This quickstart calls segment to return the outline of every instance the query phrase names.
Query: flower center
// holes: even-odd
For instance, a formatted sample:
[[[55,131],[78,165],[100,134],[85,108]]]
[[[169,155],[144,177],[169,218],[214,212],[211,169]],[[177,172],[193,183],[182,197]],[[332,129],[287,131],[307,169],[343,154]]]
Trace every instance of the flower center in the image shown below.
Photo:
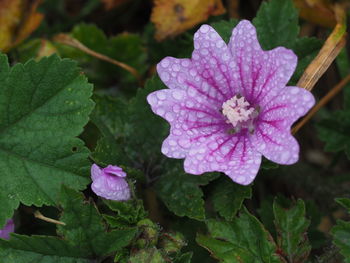
[[[226,122],[232,124],[234,128],[231,132],[233,131],[233,133],[240,131],[243,128],[248,128],[250,132],[254,132],[254,126],[253,122],[254,118],[258,115],[259,109],[252,107],[248,101],[244,97],[239,95],[236,95],[230,99],[226,101],[222,104],[222,114],[227,118]]]

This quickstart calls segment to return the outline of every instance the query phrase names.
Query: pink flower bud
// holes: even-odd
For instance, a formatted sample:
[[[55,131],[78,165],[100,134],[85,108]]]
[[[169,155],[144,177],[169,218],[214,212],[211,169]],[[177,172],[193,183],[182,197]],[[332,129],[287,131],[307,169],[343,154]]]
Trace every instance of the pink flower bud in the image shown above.
[[[128,175],[124,172],[121,167],[109,165],[105,168],[101,169],[97,164],[93,164],[91,168],[91,173],[92,183],[91,187],[95,194],[101,197],[112,200],[121,201],[130,200],[130,191],[129,186],[127,182],[124,178]]]

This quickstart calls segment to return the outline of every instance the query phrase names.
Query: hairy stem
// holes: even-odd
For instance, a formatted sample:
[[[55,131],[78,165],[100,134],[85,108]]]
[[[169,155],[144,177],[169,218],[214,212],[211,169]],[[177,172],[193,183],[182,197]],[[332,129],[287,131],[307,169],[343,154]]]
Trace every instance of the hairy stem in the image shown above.
[[[137,80],[140,86],[142,86],[143,82],[138,71],[134,68],[122,62],[112,59],[109,57],[97,52],[90,49],[76,39],[66,34],[61,33],[55,36],[54,40],[60,43],[74,47],[90,55],[99,59],[110,63],[122,68],[132,74]]]

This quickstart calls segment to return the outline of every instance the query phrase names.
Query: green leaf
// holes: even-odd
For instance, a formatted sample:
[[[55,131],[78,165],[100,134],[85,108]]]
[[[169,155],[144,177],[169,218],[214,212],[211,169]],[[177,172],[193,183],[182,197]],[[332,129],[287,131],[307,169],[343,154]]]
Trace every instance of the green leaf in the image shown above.
[[[108,96],[101,96],[95,95],[94,100],[96,104],[95,108],[91,116],[92,121],[100,131],[102,137],[98,141],[95,149],[92,155],[93,160],[101,165],[106,166],[110,164],[126,165],[130,162],[126,157],[122,145],[121,147],[122,136],[124,133],[124,123],[126,122],[127,112],[127,104],[121,99]]]
[[[95,96],[97,106],[92,116],[92,120],[101,132],[102,137],[98,142],[97,146],[92,156],[94,160],[102,165],[114,163],[119,165],[132,166],[141,169],[153,163],[159,163],[159,160],[165,158],[160,154],[161,145],[169,130],[167,122],[153,113],[152,112],[146,98],[149,93],[160,89],[165,88],[159,78],[155,77],[146,82],[145,88],[139,89],[134,97],[128,103],[116,98],[105,96]]]
[[[259,263],[263,262],[276,263],[286,262],[277,254],[276,255],[277,247],[271,236],[260,222],[244,208],[241,212],[238,218],[230,222],[211,220],[206,221],[210,236],[200,235],[197,236],[197,242],[209,251],[213,257],[228,263],[239,263],[244,262]]]
[[[316,126],[318,133],[320,139],[325,142],[325,151],[335,152],[344,151],[347,155],[348,159],[350,159],[350,136],[349,132],[350,126],[350,110],[344,110],[342,111],[337,111],[332,114],[332,118],[325,119],[318,123]]]
[[[80,139],[76,138],[82,131],[84,126],[88,121],[88,116],[93,107],[93,102],[89,99],[92,92],[92,85],[88,84],[86,78],[82,75],[74,62],[66,59],[62,60],[55,56],[45,58],[38,62],[32,60],[24,65],[18,64],[10,69],[5,55],[0,55],[0,62],[0,167],[0,201],[2,205],[0,212],[0,228],[11,215],[20,202],[26,205],[33,205],[40,206],[44,204],[55,205],[62,182],[77,189],[83,189],[89,181],[88,177],[89,163],[87,159],[89,152]]]
[[[158,77],[154,77],[147,81],[144,88],[138,89],[136,96],[129,102],[128,111],[128,120],[125,126],[125,140],[126,146],[125,146],[128,157],[132,160],[139,160],[141,163],[151,159],[156,163],[155,160],[162,158],[160,151],[161,145],[169,130],[167,122],[152,112],[151,108],[146,99],[148,94],[154,91],[165,88],[164,85]]]
[[[260,206],[257,210],[257,215],[260,220],[266,229],[273,237],[276,237],[276,231],[274,223],[273,206],[272,204],[274,199],[271,195],[267,195],[260,201]]]
[[[287,209],[281,206],[275,198],[273,206],[273,210],[275,218],[275,224],[277,231],[277,244],[282,250],[289,262],[305,262],[310,252],[311,248],[307,236],[306,232],[311,222],[305,218],[305,207],[304,202],[300,199],[293,205]]]
[[[347,222],[342,220],[337,220],[337,224],[332,228],[331,233],[332,234],[334,239],[333,241],[336,246],[340,248],[340,252],[344,257],[345,263],[349,263],[350,261],[350,221]],[[337,201],[337,202],[347,209],[350,214],[350,199],[344,198],[340,198],[335,200]]]
[[[82,194],[68,188],[64,187],[62,189],[60,203],[64,211],[64,212],[60,219],[62,221],[66,224],[65,226],[59,225],[58,228],[58,233],[62,235],[74,246],[79,247],[83,254],[90,255],[91,257],[96,256],[102,256],[121,249],[122,247],[127,246],[134,237],[136,233],[136,229],[134,228],[114,230],[110,232],[105,232],[106,228],[104,224],[101,216],[94,205],[89,203],[85,203]]]
[[[0,257],[2,263],[26,263],[30,262],[41,263],[92,263],[91,259],[80,250],[57,237],[41,236],[28,236],[12,234],[11,240],[7,241],[0,239]]]
[[[103,216],[111,227],[122,227],[135,225],[138,222],[146,217],[147,213],[144,209],[142,200],[138,199],[132,199],[132,200],[121,202],[109,200],[103,200],[106,205],[116,214],[112,215],[104,214]]]
[[[72,36],[91,49],[107,56],[111,58],[127,64],[130,66],[135,67],[140,73],[144,73],[147,67],[145,62],[146,56],[142,46],[141,38],[135,34],[130,34],[126,33],[115,36],[108,39],[107,38],[103,31],[96,27],[95,25],[80,24],[75,26],[72,32]],[[99,73],[101,77],[108,74],[115,73],[126,81],[131,82],[135,81],[135,78],[128,72],[123,69],[119,68],[114,65],[108,64],[104,62],[96,60],[95,68],[101,66],[102,68],[96,73]],[[92,58],[87,55],[84,55],[91,60]],[[102,70],[108,71],[103,73]]]
[[[167,173],[165,174],[157,181],[156,186],[157,193],[169,210],[179,216],[186,216],[193,219],[200,220],[205,220],[205,213],[203,195],[200,185],[205,185],[218,176],[211,174],[200,175],[202,176],[186,174],[182,172],[182,167],[176,168],[169,168]]]
[[[8,263],[26,263],[30,262],[55,263],[82,263],[99,262],[105,255],[119,251],[124,247],[128,245],[135,236],[137,229],[131,228],[120,229],[107,232],[101,216],[94,205],[84,201],[82,194],[73,190],[63,186],[61,194],[61,205],[63,209],[63,214],[60,219],[67,225],[58,225],[58,232],[63,238],[51,236],[28,236],[12,234],[10,241],[0,240],[0,254],[1,262]]]
[[[305,69],[318,53],[322,45],[321,41],[315,38],[307,38],[309,37],[298,38],[299,31],[298,18],[298,13],[291,0],[271,0],[262,3],[256,17],[253,21],[253,23],[256,27],[259,41],[263,49],[269,50],[281,46],[292,49],[298,57],[298,62],[297,67],[288,85],[295,85],[303,73]]]
[[[238,20],[236,19],[231,19],[228,21],[223,20],[219,22],[215,22],[210,25],[216,30],[226,43],[228,43],[231,37],[232,32],[234,27],[238,24]]]
[[[350,199],[348,198],[339,198],[335,199],[337,203],[341,205],[346,209],[348,210],[348,213],[350,213]]]
[[[325,151],[335,152],[344,151],[350,160],[350,136],[349,132],[350,124],[350,84],[347,84],[344,88],[344,109],[333,112],[331,116],[322,120],[321,122],[317,123],[317,129],[319,138],[325,142]],[[350,63],[346,50],[343,50],[339,55],[336,60],[338,68],[342,78],[344,78],[350,72],[348,66]]]
[[[102,124],[117,138],[123,134],[124,130],[124,124],[127,120],[127,103],[123,100],[119,98],[105,95],[94,95],[93,100],[95,101],[96,105],[91,115],[91,120],[99,127],[100,124]]]
[[[280,46],[292,48],[299,32],[298,19],[298,13],[291,0],[270,0],[262,3],[257,13],[257,16],[254,18],[253,23],[256,27],[259,40],[260,43],[263,48],[268,50]]]
[[[92,50],[107,56],[118,61],[125,63],[133,67],[142,75],[147,70],[146,58],[146,54],[142,45],[142,40],[140,36],[136,34],[125,33],[109,38],[107,38],[104,32],[93,24],[79,24],[74,27],[70,35]],[[116,81],[124,83],[136,83],[135,77],[127,71],[117,66],[97,59],[77,49],[65,46],[58,45],[59,52],[63,56],[72,58],[80,62],[90,80],[104,86],[111,83],[106,81]]]
[[[251,197],[252,191],[250,186],[245,186],[239,185],[233,182],[229,178],[225,177],[220,179],[220,180],[215,186],[213,190],[213,197],[212,195],[214,208],[222,216],[227,220],[232,220],[235,216],[237,212],[241,207],[244,200]]]
[[[298,57],[298,62],[297,67],[291,79],[289,84],[291,85],[295,85],[302,75],[307,66],[311,63],[311,61],[315,58],[322,46],[322,41],[319,41],[321,40],[314,38],[305,37],[301,38],[297,38],[292,48],[295,53]]]
[[[331,234],[332,234],[334,239],[333,241],[336,246],[340,248],[340,253],[344,256],[345,260],[344,262],[349,263],[350,261],[350,222],[346,222],[341,220],[338,220],[336,226],[332,227]]]

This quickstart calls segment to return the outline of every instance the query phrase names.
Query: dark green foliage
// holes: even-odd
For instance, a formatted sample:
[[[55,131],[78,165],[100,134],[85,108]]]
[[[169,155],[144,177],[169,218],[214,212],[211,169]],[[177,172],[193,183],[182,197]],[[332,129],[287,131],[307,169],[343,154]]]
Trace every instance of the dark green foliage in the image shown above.
[[[205,220],[205,215],[203,193],[200,186],[208,184],[211,180],[215,179],[217,176],[213,174],[200,175],[202,176],[186,174],[176,165],[175,168],[169,169],[157,182],[156,187],[157,193],[169,210],[179,216],[186,216],[198,220]]]
[[[319,136],[321,140],[325,142],[325,151],[335,152],[344,151],[350,160],[350,136],[349,132],[350,126],[350,94],[349,90],[350,86],[349,84],[345,86],[344,97],[344,105],[343,109],[333,112],[331,116],[320,121],[317,125],[318,136]],[[349,59],[346,52],[342,52],[340,56],[337,58],[337,62],[340,73],[343,78],[349,73]]]
[[[340,252],[344,257],[344,262],[349,263],[350,261],[350,222],[348,221],[338,220],[336,225],[332,228],[331,232],[334,238],[334,241],[333,241],[336,246],[340,248]],[[344,198],[340,198],[336,200],[336,201],[345,208],[350,215],[350,199]]]
[[[121,62],[126,63],[130,66],[134,67],[142,76],[145,72],[147,67],[145,53],[143,49],[140,35],[126,33],[107,38],[103,31],[96,27],[95,25],[79,24],[74,27],[72,31],[71,36],[79,41],[84,45],[94,51]],[[91,80],[100,85],[111,84],[106,82],[106,80],[110,80],[110,76],[112,76],[123,84],[137,84],[135,77],[125,70],[117,66],[97,59],[77,49],[62,45],[58,45],[60,54],[65,57],[67,56],[75,59],[80,62],[84,70]]]
[[[253,22],[257,29],[258,37],[259,41],[261,45],[264,49],[270,49],[274,48],[278,46],[283,46],[289,48],[293,47],[299,32],[298,19],[298,14],[296,9],[293,5],[292,1],[286,0],[270,0],[270,1],[262,3],[256,16],[253,21]]]
[[[268,50],[281,46],[292,49],[298,57],[298,65],[290,81],[290,85],[295,85],[301,76],[307,66],[317,54],[322,45],[321,41],[317,39],[308,37],[298,38],[299,29],[298,18],[298,14],[297,10],[293,5],[292,1],[286,0],[271,0],[267,2],[263,2],[253,22],[256,27],[259,41],[263,49]]]
[[[68,239],[69,243],[80,248],[81,251],[88,256],[102,256],[122,248],[130,243],[136,233],[136,228],[130,228],[114,230],[105,233],[106,228],[101,216],[93,204],[87,204],[84,202],[82,194],[76,192],[68,188],[63,187],[61,192],[60,203],[63,209],[63,213],[60,219],[67,225],[62,226],[58,225],[58,233]]]
[[[9,241],[0,239],[0,263],[111,263],[159,263],[221,262],[234,263],[333,263],[342,261],[350,263],[350,222],[341,209],[334,212],[333,196],[348,196],[350,141],[350,85],[344,87],[344,108],[340,110],[339,98],[326,106],[316,118],[319,138],[325,143],[325,149],[338,154],[324,154],[311,126],[297,135],[300,146],[300,162],[293,166],[282,166],[263,158],[257,180],[249,186],[237,185],[224,174],[208,173],[201,175],[185,174],[182,160],[169,159],[161,153],[162,143],[169,133],[169,123],[152,112],[146,98],[152,92],[167,88],[156,75],[156,64],[165,57],[191,58],[194,34],[201,25],[197,24],[187,31],[161,42],[154,40],[155,27],[149,22],[153,1],[123,0],[121,5],[110,9],[106,8],[104,0],[52,0],[41,1],[40,10],[45,17],[41,27],[9,53],[9,64],[6,56],[0,54],[0,228],[11,217],[15,219],[16,232]],[[298,57],[298,65],[288,85],[296,85],[306,68],[319,51],[323,43],[309,34],[325,39],[330,31],[309,22],[305,14],[300,22],[292,0],[246,1],[222,1],[228,13],[202,22],[212,26],[228,45],[233,29],[240,20],[230,18],[253,19],[261,46],[266,51],[282,46],[292,50]],[[101,166],[118,165],[126,172],[132,198],[122,202],[106,200],[92,192],[89,172],[92,162]],[[69,35],[93,51],[133,67],[141,76],[140,82],[130,72],[73,47],[57,42],[57,33]],[[318,95],[329,91],[328,82],[336,82],[349,74],[350,64],[345,48],[337,58],[337,70],[331,69],[313,92]],[[175,11],[179,22],[187,22],[192,19],[191,12],[164,0],[164,9],[168,4]],[[38,209],[46,216],[61,221],[57,226],[34,217],[32,213]],[[350,199],[340,198],[336,201],[350,211]],[[51,53],[76,60],[61,59],[56,55],[41,59],[41,55]],[[9,14],[4,6],[0,4],[0,14]],[[86,77],[95,85],[94,95]],[[27,22],[19,21],[19,27],[26,26]],[[240,3],[236,10],[233,3]],[[253,82],[261,86],[261,80]]]
[[[133,165],[140,169],[145,169],[145,167],[153,165],[155,161],[161,159],[160,151],[161,143],[165,139],[167,131],[167,126],[166,121],[152,113],[151,109],[146,100],[147,95],[151,92],[165,87],[158,78],[154,78],[146,82],[146,87],[138,90],[136,96],[132,99],[128,103],[118,98],[103,96],[96,96],[96,108],[92,116],[92,120],[99,129],[102,135],[92,156],[95,161],[101,164],[106,165],[111,163],[128,166]]]
[[[0,256],[3,263],[17,263],[38,262],[49,263],[53,262],[68,263],[86,263],[100,259],[104,256],[119,250],[128,245],[134,237],[136,233],[136,228],[131,228],[119,229],[106,232],[106,227],[94,204],[84,202],[82,194],[63,186],[61,193],[59,202],[63,210],[63,214],[60,219],[65,225],[58,225],[58,233],[62,238],[50,236],[33,236],[13,235],[10,241],[6,241],[0,240]]]
[[[251,197],[252,194],[250,186],[244,186],[233,183],[229,178],[225,177],[219,180],[215,185],[213,192],[213,197],[212,195],[214,209],[223,217],[227,220],[233,220],[237,212],[241,207],[244,200]]]
[[[282,257],[277,254],[277,246],[268,232],[260,222],[244,208],[243,208],[238,217],[231,222],[212,220],[207,221],[208,230],[210,235],[206,236],[201,234],[197,235],[197,242],[202,246],[209,250],[212,256],[224,262],[236,263],[245,262],[267,262],[276,263],[285,262]]]
[[[309,226],[310,221],[305,218],[305,206],[303,201],[299,199],[296,203],[287,208],[283,207],[276,199],[273,205],[273,209],[275,220],[275,224],[277,231],[277,243],[280,248],[288,261],[289,262],[303,262],[307,259],[311,249],[306,232]]]
[[[8,65],[6,56],[0,55],[0,80],[1,84],[0,101],[0,176],[2,184],[0,186],[0,199],[2,206],[0,213],[0,226],[4,224],[5,220],[12,216],[13,212],[20,202],[29,205],[53,205],[57,204],[58,193],[62,183],[70,185],[76,189],[83,189],[89,181],[88,177],[89,165],[87,159],[89,152],[80,139],[76,138],[82,131],[94,104],[90,99],[93,85],[87,83],[85,76],[80,74],[75,62],[67,59],[62,60],[55,56],[45,58],[38,62],[32,60],[24,65],[18,64],[11,68]]]
[[[296,85],[297,82],[300,78],[307,66],[308,66],[318,53],[322,46],[322,41],[318,39],[314,38],[304,37],[302,38],[297,38],[292,48],[295,53],[298,57],[298,62],[297,67],[289,83],[289,85]]]
[[[109,200],[104,200],[104,202],[114,213],[110,215],[105,213],[103,216],[108,223],[111,227],[122,227],[135,225],[138,222],[146,217],[148,213],[144,209],[143,205],[142,200],[136,199],[138,200],[131,200],[124,202],[120,202]]]

